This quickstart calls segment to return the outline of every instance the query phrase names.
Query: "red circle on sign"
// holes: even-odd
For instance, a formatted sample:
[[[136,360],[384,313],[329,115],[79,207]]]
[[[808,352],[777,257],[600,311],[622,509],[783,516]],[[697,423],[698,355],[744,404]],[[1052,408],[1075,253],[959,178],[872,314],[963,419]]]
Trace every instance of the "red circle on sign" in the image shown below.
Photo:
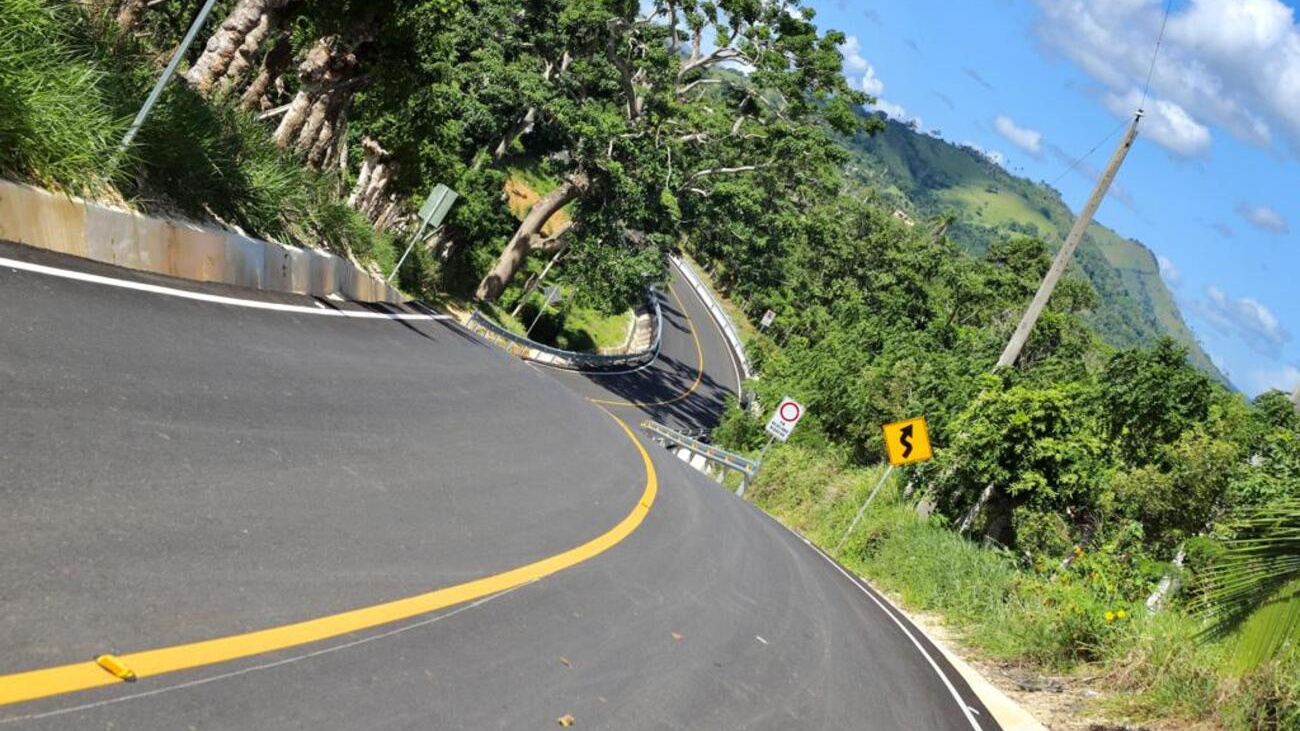
[[[779,407],[779,414],[782,420],[788,422],[794,422],[800,417],[800,408],[797,403],[791,402],[786,402]],[[787,414],[787,409],[792,410],[792,414]]]

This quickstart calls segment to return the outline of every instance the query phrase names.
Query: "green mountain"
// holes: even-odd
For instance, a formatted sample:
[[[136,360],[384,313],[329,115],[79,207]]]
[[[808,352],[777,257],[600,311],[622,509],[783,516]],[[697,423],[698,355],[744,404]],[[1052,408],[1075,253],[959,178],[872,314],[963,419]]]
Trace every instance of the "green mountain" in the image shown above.
[[[1075,219],[1056,189],[1012,175],[977,150],[917,132],[905,124],[886,119],[886,129],[871,136],[862,135],[843,141],[854,156],[852,169],[860,180],[878,192],[884,202],[919,223],[948,212],[957,218],[948,235],[953,242],[972,253],[982,254],[994,240],[1019,233],[1036,236],[1058,249]],[[1155,256],[1142,242],[1126,238],[1094,221],[1079,248],[1071,271],[1087,276],[1099,294],[1100,306],[1087,316],[1097,333],[1108,343],[1119,348],[1150,344],[1166,333],[1189,348],[1192,361],[1202,370],[1224,383],[1228,382],[1196,340],[1160,276]]]

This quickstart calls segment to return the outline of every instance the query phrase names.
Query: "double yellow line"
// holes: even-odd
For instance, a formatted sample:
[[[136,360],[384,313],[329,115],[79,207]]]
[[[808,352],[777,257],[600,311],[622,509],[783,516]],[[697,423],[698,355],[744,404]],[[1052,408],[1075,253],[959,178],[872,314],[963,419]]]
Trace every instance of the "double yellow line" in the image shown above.
[[[487,577],[398,600],[272,628],[196,642],[121,655],[114,659],[140,679],[230,661],[326,640],[440,610],[502,592],[562,571],[595,557],[627,538],[642,522],[656,499],[658,488],[657,475],[649,454],[626,423],[610,414],[637,449],[643,461],[646,478],[644,489],[635,507],[617,525],[592,540],[554,556]],[[0,676],[0,706],[124,682],[94,661],[78,663]]]
[[[669,405],[685,399],[697,390],[701,383],[704,373],[704,356],[700,340],[692,319],[686,312],[685,305],[674,289],[670,284],[669,290],[676,302],[681,313],[687,324],[694,343],[697,356],[696,378],[692,384],[683,392],[673,397],[664,400],[649,402],[588,399],[593,403],[604,406],[627,407],[647,407]],[[598,371],[594,375],[600,375]]]

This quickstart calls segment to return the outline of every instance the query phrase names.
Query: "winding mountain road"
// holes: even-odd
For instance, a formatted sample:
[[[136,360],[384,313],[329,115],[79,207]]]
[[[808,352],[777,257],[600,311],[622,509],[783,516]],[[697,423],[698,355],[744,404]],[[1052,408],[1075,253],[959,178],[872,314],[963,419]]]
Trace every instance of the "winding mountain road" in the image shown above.
[[[661,357],[647,368],[623,374],[576,375],[523,363],[427,311],[372,307],[182,283],[0,243],[0,654],[0,729],[544,729],[571,715],[575,729],[997,729],[995,722],[937,650],[866,587],[789,531],[641,436],[635,425],[646,416],[680,428],[712,427],[738,378],[728,349],[698,298],[679,275],[662,294],[666,320]],[[110,652],[138,677],[124,682],[93,661]]]

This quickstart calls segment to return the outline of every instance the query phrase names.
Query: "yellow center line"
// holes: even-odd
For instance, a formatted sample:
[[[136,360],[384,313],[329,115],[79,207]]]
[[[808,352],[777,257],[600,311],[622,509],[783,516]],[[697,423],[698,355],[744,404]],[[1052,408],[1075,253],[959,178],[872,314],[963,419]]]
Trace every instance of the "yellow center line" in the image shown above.
[[[630,407],[646,407],[670,405],[686,398],[696,391],[702,381],[704,370],[704,357],[700,340],[692,319],[686,312],[685,305],[673,287],[669,284],[669,291],[677,303],[680,311],[687,324],[694,343],[697,355],[697,375],[694,381],[687,390],[674,397],[664,400],[649,402],[588,399],[593,403],[605,406]]]
[[[624,540],[643,522],[656,498],[658,488],[657,475],[648,452],[623,420],[609,414],[635,445],[643,461],[646,477],[645,487],[635,507],[616,526],[588,542],[551,557],[490,576],[406,598],[295,623],[197,642],[120,655],[114,658],[141,679],[257,655],[324,640],[433,612],[497,593],[543,578],[591,559]],[[124,682],[93,661],[78,663],[0,676],[0,706]]]

